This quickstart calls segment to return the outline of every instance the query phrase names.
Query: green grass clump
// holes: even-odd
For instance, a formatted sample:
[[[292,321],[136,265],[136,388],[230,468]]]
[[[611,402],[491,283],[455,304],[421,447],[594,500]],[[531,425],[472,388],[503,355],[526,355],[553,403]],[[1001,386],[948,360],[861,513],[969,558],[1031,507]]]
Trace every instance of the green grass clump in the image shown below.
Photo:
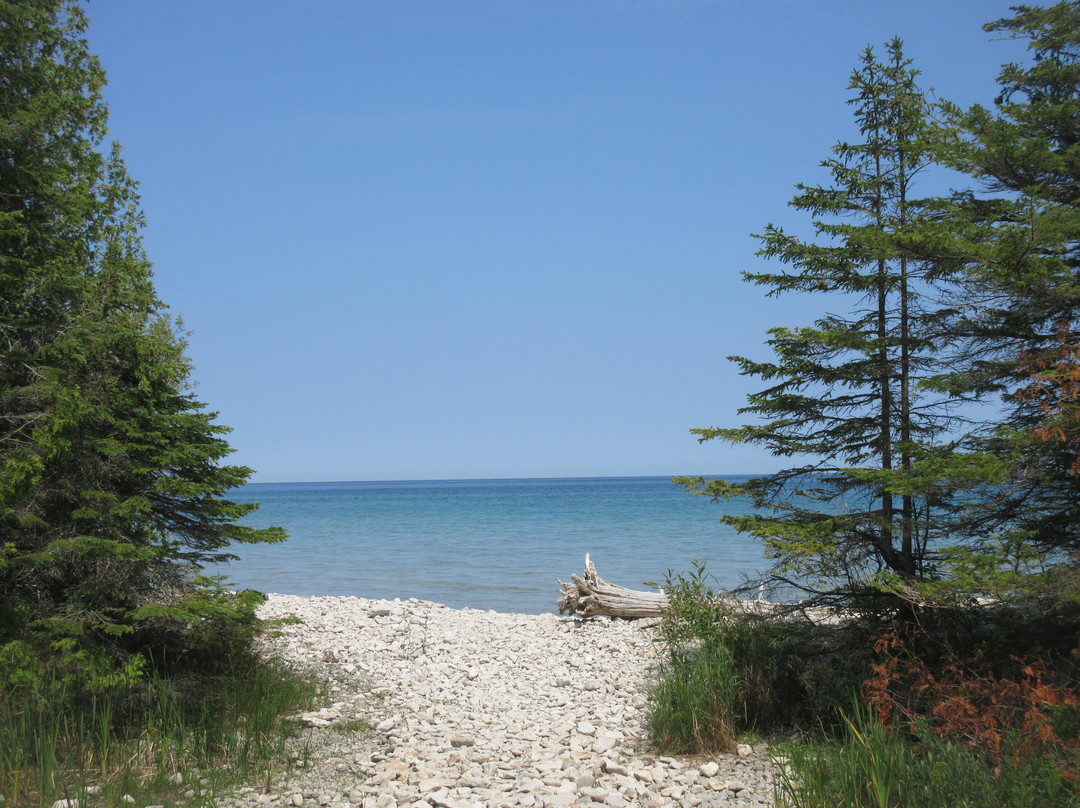
[[[86,703],[75,702],[60,684],[37,692],[9,689],[0,691],[0,793],[7,805],[50,805],[61,798],[78,799],[80,807],[119,805],[122,794],[144,795],[156,802],[170,802],[167,794],[192,789],[209,793],[239,783],[261,779],[286,760],[285,740],[299,732],[299,724],[283,715],[313,703],[315,684],[288,671],[280,663],[266,662],[232,678],[170,680],[156,675],[129,691],[103,694]],[[179,772],[181,784],[171,779]]]
[[[711,753],[729,751],[734,747],[737,732],[734,720],[736,688],[732,660],[727,647],[721,643],[713,642],[694,648],[675,651],[661,664],[657,681],[651,691],[650,729],[658,746],[669,753]]]
[[[43,664],[18,642],[0,647],[0,797],[7,806],[48,806],[61,799],[78,799],[80,808],[123,806],[122,796],[129,793],[141,804],[212,806],[213,794],[242,783],[266,780],[279,767],[292,765],[284,747],[288,738],[300,732],[300,724],[286,716],[314,704],[318,684],[289,670],[283,663],[263,658],[254,646],[259,624],[238,625],[231,618],[214,627],[212,619],[199,624],[198,629],[156,644],[170,649],[169,657],[150,658],[141,677],[105,688],[88,688],[86,680]],[[182,795],[189,790],[196,792],[191,799]]]
[[[650,724],[654,741],[662,752],[702,754],[733,749],[735,738],[743,734],[787,732],[802,726],[825,726],[836,722],[837,707],[846,700],[863,672],[850,648],[836,644],[839,635],[835,628],[780,622],[719,603],[708,583],[703,563],[696,563],[693,572],[668,577],[664,587],[670,604],[661,623],[659,638],[663,652],[651,693]]]
[[[850,714],[844,716],[845,730],[840,738],[789,744],[785,750],[786,765],[779,765],[775,797],[778,808],[997,808],[1029,808],[1035,806],[1080,807],[1080,790],[1065,773],[1079,761],[1016,755],[999,764],[976,748],[926,732],[912,738],[896,728],[883,726],[868,709],[860,708],[857,701]]]
[[[698,563],[692,573],[668,578],[669,607],[661,624],[659,640],[664,649],[651,692],[650,727],[661,753],[708,754],[729,750],[744,733],[763,735],[786,750],[775,781],[778,808],[1080,808],[1080,662],[1075,615],[1059,613],[1060,630],[1052,634],[1017,608],[974,615],[925,611],[918,626],[870,617],[827,626],[781,620],[722,605],[707,585],[704,567]],[[1027,631],[1006,633],[1001,626],[1027,618]]]

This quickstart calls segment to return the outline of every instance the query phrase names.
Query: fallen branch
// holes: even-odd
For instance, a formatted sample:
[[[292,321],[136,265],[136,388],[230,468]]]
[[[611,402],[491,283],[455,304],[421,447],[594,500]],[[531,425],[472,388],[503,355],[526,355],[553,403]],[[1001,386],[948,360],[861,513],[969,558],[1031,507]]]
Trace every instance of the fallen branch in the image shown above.
[[[662,592],[632,590],[603,580],[598,575],[588,553],[585,557],[585,570],[582,576],[573,574],[570,584],[557,579],[563,595],[556,601],[560,614],[567,613],[583,617],[602,615],[629,618],[658,617],[669,602],[667,596]]]
[[[631,618],[658,618],[669,605],[668,596],[662,591],[646,591],[634,590],[608,582],[600,578],[588,553],[585,554],[585,572],[580,576],[573,574],[569,583],[557,578],[563,594],[557,599],[559,614],[567,613],[581,617],[604,616]],[[715,605],[730,614],[752,615],[780,621],[801,620],[818,625],[836,623],[839,618],[835,611],[802,603],[767,602],[764,598],[764,582],[761,583],[757,600],[745,600],[720,592],[715,595]]]

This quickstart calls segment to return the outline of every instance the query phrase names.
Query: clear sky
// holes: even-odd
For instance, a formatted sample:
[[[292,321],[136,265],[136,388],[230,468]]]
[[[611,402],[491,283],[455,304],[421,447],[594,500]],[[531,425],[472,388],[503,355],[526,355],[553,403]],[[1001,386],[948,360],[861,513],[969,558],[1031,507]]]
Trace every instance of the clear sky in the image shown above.
[[[838,140],[855,137],[846,84],[863,48],[901,36],[927,87],[960,104],[992,103],[999,64],[1025,58],[1022,43],[993,41],[980,24],[1007,15],[1010,3],[996,0],[380,0],[92,0],[90,42],[107,71],[112,138],[122,143],[148,218],[145,240],[160,296],[188,327],[198,395],[232,428],[233,461],[256,468],[256,481],[290,481],[753,473],[780,467],[759,448],[696,443],[688,429],[742,423],[736,411],[757,384],[738,375],[727,354],[765,357],[764,331],[771,326],[807,324],[828,300],[766,299],[738,273],[764,267],[752,235],[771,221],[797,231],[808,222],[786,205],[797,182],[827,182],[819,163]]]

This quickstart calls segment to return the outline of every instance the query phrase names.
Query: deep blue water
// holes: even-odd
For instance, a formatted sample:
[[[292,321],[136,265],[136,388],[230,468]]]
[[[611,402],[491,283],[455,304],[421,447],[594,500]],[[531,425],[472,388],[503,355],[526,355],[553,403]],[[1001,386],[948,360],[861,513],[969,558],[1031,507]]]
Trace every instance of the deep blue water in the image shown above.
[[[262,502],[261,508],[246,521],[256,526],[281,525],[291,534],[287,542],[274,545],[234,545],[240,560],[208,570],[224,574],[233,587],[302,595],[345,595],[381,599],[416,597],[452,606],[529,613],[554,611],[559,589],[555,579],[582,572],[585,552],[589,552],[602,578],[631,588],[645,588],[645,582],[663,582],[668,570],[689,571],[695,558],[705,559],[715,587],[730,589],[766,566],[759,541],[735,533],[719,522],[723,512],[742,512],[742,503],[714,503],[681,490],[669,477],[255,484],[231,493],[233,500]]]

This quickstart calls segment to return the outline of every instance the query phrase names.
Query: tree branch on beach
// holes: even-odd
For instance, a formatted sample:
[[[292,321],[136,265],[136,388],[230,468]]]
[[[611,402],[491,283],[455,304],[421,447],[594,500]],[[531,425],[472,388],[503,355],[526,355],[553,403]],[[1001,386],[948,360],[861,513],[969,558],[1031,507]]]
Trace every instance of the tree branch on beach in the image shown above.
[[[585,557],[585,568],[582,575],[572,574],[570,583],[557,579],[563,593],[556,603],[560,614],[567,613],[581,617],[606,616],[632,618],[659,617],[668,604],[668,597],[662,592],[632,590],[606,581],[600,578],[588,553]]]

